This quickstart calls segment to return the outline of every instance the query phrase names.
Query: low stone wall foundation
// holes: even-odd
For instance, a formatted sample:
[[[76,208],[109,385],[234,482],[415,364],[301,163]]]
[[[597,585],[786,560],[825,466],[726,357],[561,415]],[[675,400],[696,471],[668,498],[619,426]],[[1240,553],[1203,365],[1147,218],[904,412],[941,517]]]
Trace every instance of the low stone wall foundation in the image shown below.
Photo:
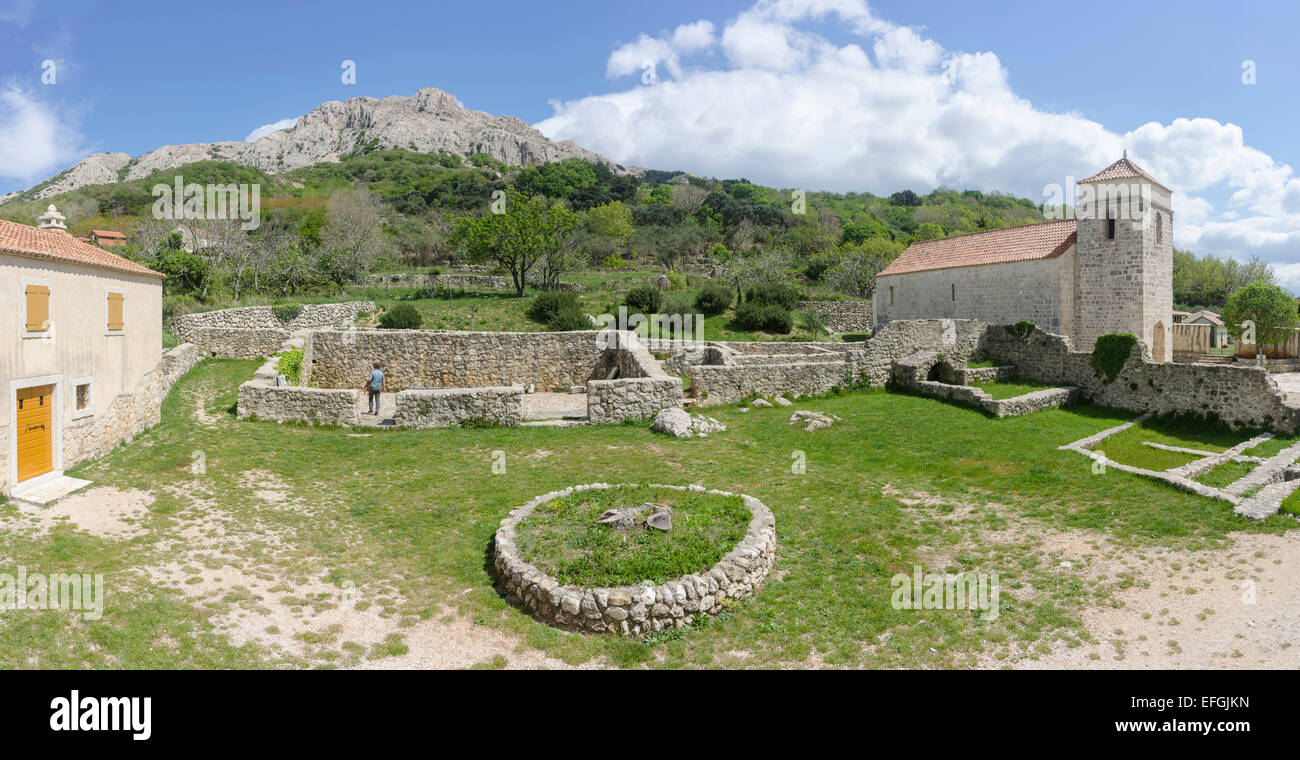
[[[581,490],[617,487],[606,484],[590,484],[545,494],[510,512],[495,534],[492,562],[498,584],[507,597],[539,619],[563,629],[591,633],[618,633],[635,637],[655,631],[685,627],[696,614],[713,615],[722,609],[725,601],[749,598],[762,586],[775,561],[776,538],[775,520],[769,509],[756,498],[740,495],[752,515],[746,536],[711,569],[657,585],[647,582],[637,586],[593,588],[563,585],[519,556],[516,540],[517,526],[540,505]],[[704,491],[701,486],[654,486],[658,488]],[[732,495],[721,491],[708,491],[715,494]]]

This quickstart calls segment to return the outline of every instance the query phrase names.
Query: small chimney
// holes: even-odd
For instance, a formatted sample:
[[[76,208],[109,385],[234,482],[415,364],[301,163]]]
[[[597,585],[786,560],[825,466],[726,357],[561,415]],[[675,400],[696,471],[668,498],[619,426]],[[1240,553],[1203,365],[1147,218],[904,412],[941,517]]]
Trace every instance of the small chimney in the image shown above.
[[[55,205],[50,204],[45,212],[39,219],[38,229],[55,229],[67,232],[66,231],[65,217],[56,209]]]

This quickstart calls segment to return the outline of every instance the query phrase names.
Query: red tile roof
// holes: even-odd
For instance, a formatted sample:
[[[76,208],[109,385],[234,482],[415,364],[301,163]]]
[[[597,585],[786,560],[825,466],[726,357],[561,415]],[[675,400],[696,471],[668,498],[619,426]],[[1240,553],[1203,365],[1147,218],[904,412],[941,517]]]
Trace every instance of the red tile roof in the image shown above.
[[[51,229],[40,229],[31,226],[0,220],[0,253],[9,253],[56,261],[60,261],[163,278],[162,274],[136,263],[79,240],[63,230]]]
[[[1143,169],[1125,156],[1119,160],[1092,176],[1078,181],[1082,183],[1103,182],[1137,178],[1145,180],[1167,191],[1172,192]]]
[[[97,237],[112,238],[120,238],[125,239],[125,235],[123,233],[115,231],[99,230],[92,229],[91,231],[93,236]]]
[[[983,231],[914,243],[877,276],[885,276],[923,271],[1053,258],[1063,254],[1076,240],[1077,222],[1074,218]]]

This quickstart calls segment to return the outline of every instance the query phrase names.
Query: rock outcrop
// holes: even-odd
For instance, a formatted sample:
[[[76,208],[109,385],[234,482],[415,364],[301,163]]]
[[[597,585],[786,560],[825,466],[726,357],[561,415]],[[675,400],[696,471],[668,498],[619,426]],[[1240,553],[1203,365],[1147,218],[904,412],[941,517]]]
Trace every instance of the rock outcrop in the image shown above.
[[[401,148],[425,153],[443,151],[466,158],[480,152],[511,166],[526,166],[577,158],[603,163],[616,171],[627,171],[610,160],[568,141],[554,142],[518,118],[465,109],[453,95],[434,88],[424,88],[410,97],[361,97],[323,103],[289,127],[248,143],[235,141],[164,146],[136,158],[120,153],[93,154],[64,172],[12,198],[43,199],[91,185],[144,178],[153,173],[204,160],[230,161],[274,174],[325,162],[336,162],[357,148],[376,149]]]

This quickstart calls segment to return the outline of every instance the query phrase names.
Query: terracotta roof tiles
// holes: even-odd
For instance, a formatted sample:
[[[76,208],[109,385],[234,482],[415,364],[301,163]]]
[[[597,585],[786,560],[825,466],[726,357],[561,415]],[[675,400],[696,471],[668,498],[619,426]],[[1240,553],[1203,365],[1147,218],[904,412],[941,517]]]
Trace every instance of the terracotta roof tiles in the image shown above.
[[[62,229],[43,229],[8,221],[0,220],[0,252],[86,265],[95,267],[163,278],[162,274],[136,263],[79,240]]]
[[[914,243],[878,275],[885,276],[923,271],[1053,258],[1061,255],[1075,243],[1077,235],[1077,222],[1074,218],[989,230]]]

